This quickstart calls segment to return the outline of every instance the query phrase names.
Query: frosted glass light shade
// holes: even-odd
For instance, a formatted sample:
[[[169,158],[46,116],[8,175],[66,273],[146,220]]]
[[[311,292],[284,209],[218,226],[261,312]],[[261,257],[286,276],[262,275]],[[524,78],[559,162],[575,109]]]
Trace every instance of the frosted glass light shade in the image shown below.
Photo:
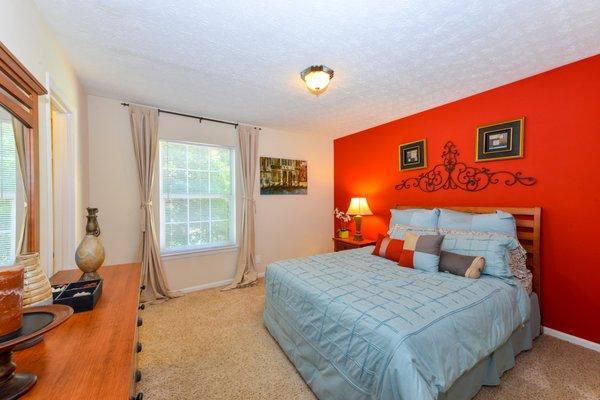
[[[362,197],[356,197],[351,199],[350,205],[347,211],[347,214],[352,215],[374,215],[370,209],[366,198]]]
[[[327,67],[320,65],[322,66],[312,66],[308,68],[301,72],[301,77],[304,81],[309,91],[316,95],[318,95],[326,90],[330,82],[333,77],[333,70]]]

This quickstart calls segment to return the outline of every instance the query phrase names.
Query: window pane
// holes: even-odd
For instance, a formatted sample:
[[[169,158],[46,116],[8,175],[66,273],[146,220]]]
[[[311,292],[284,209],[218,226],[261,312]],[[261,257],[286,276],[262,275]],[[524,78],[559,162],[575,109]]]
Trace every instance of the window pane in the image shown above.
[[[229,217],[229,199],[211,199],[211,220],[227,220]]]
[[[173,168],[179,168],[183,169],[187,168],[186,163],[186,145],[178,143],[170,142],[161,142],[161,157],[164,168],[172,169]]]
[[[165,224],[165,235],[166,245],[168,248],[186,246],[188,245],[187,223],[182,224],[179,223],[175,224]]]
[[[229,170],[222,172],[210,172],[210,190],[211,194],[231,194],[231,181],[230,174]]]
[[[12,233],[8,231],[2,231],[0,234],[0,265],[8,265],[14,263],[14,255],[11,250],[13,241],[14,241],[14,237]]]
[[[224,242],[229,240],[229,221],[214,221],[211,225],[212,229],[211,230],[211,241],[216,242]]]
[[[222,171],[229,168],[230,164],[230,155],[231,151],[229,149],[215,148],[210,148],[210,171]]]
[[[164,199],[165,222],[187,222],[187,199]]]
[[[189,194],[208,194],[208,172],[200,171],[189,171]]]
[[[16,200],[17,158],[14,138],[12,118],[5,110],[4,108],[0,107],[0,112],[1,116],[0,123],[0,265],[12,264],[14,261],[16,246]]]
[[[209,222],[200,222],[198,223],[190,223],[190,245],[205,245],[210,243],[209,226]]]
[[[206,147],[198,146],[194,146],[190,145],[188,148],[188,169],[193,170],[200,170],[207,171],[209,168],[209,149]]]
[[[189,208],[189,214],[190,222],[205,221],[209,221],[209,199],[190,199]]]
[[[187,174],[185,170],[164,170],[162,173],[162,177],[163,193],[176,194],[187,194]]]

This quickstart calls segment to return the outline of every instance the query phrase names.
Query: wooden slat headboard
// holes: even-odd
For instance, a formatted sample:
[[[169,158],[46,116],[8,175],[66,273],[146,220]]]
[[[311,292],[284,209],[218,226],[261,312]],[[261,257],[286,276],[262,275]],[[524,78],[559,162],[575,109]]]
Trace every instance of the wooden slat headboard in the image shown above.
[[[528,208],[518,207],[449,207],[445,206],[440,208],[471,213],[492,213],[499,210],[512,214],[516,221],[518,239],[527,252],[527,267],[531,270],[533,277],[533,291],[536,292],[541,302],[541,268],[540,245],[541,211],[541,207],[532,207]],[[430,209],[437,207],[409,206],[398,205],[394,208],[401,209],[425,208]]]

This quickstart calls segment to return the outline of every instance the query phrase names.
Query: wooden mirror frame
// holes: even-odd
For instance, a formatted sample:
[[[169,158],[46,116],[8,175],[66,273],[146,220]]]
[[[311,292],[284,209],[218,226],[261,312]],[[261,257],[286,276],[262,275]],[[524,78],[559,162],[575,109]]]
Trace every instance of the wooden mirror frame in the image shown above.
[[[23,251],[39,251],[39,149],[38,96],[47,94],[46,89],[0,41],[0,86],[9,96],[0,91],[0,104],[23,123],[29,130],[29,147],[26,151],[30,154],[29,173],[25,180],[29,188],[30,197],[28,201],[27,246]]]

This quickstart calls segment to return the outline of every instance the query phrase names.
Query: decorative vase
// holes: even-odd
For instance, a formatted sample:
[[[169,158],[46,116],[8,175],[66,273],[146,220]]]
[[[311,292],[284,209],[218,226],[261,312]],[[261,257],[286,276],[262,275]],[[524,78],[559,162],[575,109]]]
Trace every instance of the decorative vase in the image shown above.
[[[22,324],[23,288],[23,283],[24,269],[22,265],[15,265],[7,267],[0,267],[0,337],[10,334],[20,329]]]
[[[17,255],[16,260],[16,264],[24,266],[23,304],[25,307],[38,306],[52,304],[52,296],[51,285],[43,269],[41,268],[39,260],[39,253],[35,252]]]
[[[345,238],[343,239],[349,238],[349,230],[339,230],[338,233],[339,238]]]
[[[98,209],[87,207],[88,211],[86,229],[86,234],[76,250],[75,259],[77,265],[84,273],[79,280],[87,280],[100,279],[99,275],[96,271],[103,264],[105,257],[105,251],[100,238],[100,230],[97,219],[97,215]]]

